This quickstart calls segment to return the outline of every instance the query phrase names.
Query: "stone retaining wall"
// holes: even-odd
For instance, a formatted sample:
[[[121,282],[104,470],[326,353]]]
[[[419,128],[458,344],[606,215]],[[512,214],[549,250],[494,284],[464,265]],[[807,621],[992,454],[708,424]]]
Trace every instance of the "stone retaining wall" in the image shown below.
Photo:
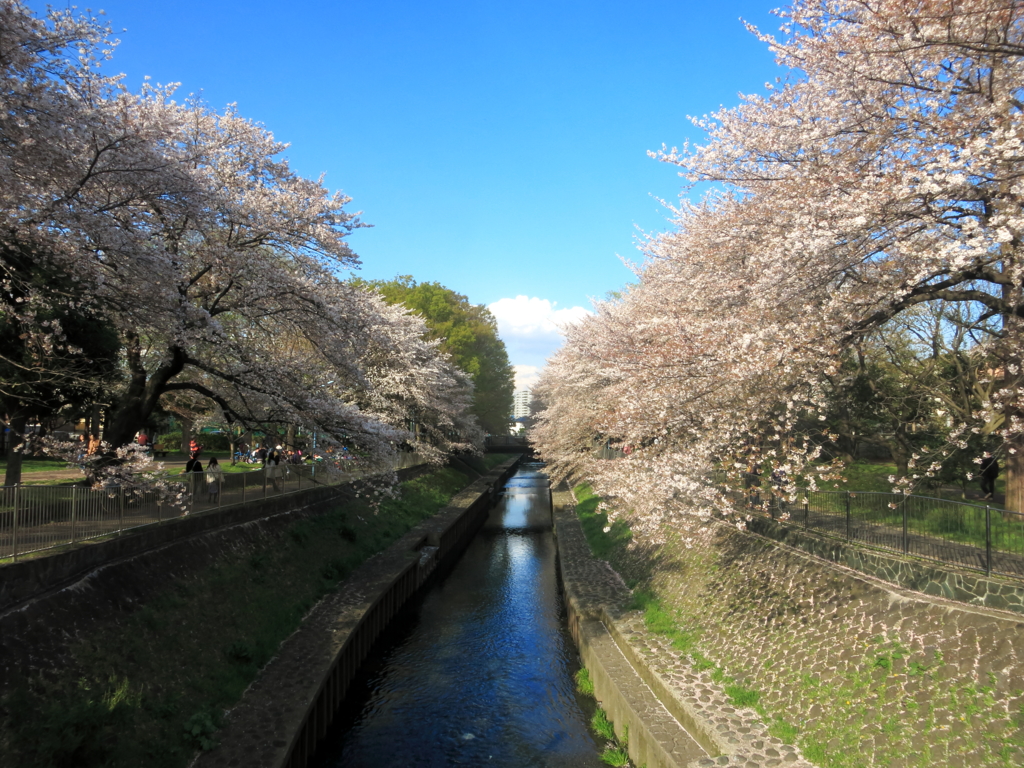
[[[834,767],[1005,766],[1024,765],[1024,623],[1018,615],[911,592],[729,525],[714,523],[687,531],[688,542],[670,530],[663,542],[636,541],[615,565],[626,575],[646,578],[664,603],[674,609],[683,628],[697,636],[699,652],[743,686],[760,693],[760,703],[769,718],[792,726],[803,753],[817,764]],[[676,670],[685,676],[689,665],[676,663]]]
[[[47,550],[34,557],[0,565],[0,615],[47,592],[75,582],[96,569],[214,531],[277,516],[296,514],[330,504],[351,489],[351,483],[310,489],[208,511],[201,514],[172,518],[160,523],[127,530],[122,535],[106,539],[81,542],[69,548],[57,551]],[[422,466],[398,470],[399,481],[409,479],[422,471]]]
[[[969,604],[1024,614],[1024,584],[985,576],[976,572],[958,571],[935,564],[850,545],[840,541],[801,530],[791,525],[783,525],[761,516],[754,516],[747,525],[754,532],[901,587],[933,596],[946,598]]]
[[[647,630],[638,611],[629,611],[630,593],[617,573],[607,563],[592,556],[575,511],[575,503],[568,490],[553,493],[554,513],[560,566],[571,631],[594,684],[596,697],[609,715],[621,740],[628,735],[627,749],[634,764],[654,768],[676,768],[706,766],[743,766],[747,768],[779,766],[810,767],[797,748],[771,736],[752,710],[732,707],[721,686],[713,682],[707,672],[696,672],[685,657]]]
[[[193,768],[240,766],[247,768],[303,768],[326,731],[354,676],[381,631],[438,566],[447,566],[461,554],[487,515],[501,489],[518,464],[518,457],[496,468],[458,494],[446,508],[408,532],[385,551],[365,562],[334,592],[316,606],[246,692],[241,702],[229,713],[227,725],[220,733],[220,746],[197,757]]]
[[[134,611],[173,584],[222,559],[227,552],[248,552],[273,544],[285,528],[305,516],[317,515],[339,503],[339,488],[320,488],[196,516],[191,516],[128,532],[121,537],[80,545],[76,548],[0,567],[0,698],[8,692],[12,682],[66,666],[74,640],[89,636],[95,628],[126,612]]]

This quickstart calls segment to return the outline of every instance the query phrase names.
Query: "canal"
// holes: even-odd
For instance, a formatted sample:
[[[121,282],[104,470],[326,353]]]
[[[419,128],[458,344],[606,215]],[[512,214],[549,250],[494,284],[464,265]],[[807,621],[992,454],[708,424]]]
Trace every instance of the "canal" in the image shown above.
[[[501,498],[458,563],[418,601],[395,620],[363,668],[311,765],[321,768],[379,768],[383,766],[470,766],[598,768],[600,747],[586,725],[594,707],[575,692],[573,676],[578,668],[577,654],[569,633],[558,582],[547,478],[539,465],[524,464],[508,482]]]

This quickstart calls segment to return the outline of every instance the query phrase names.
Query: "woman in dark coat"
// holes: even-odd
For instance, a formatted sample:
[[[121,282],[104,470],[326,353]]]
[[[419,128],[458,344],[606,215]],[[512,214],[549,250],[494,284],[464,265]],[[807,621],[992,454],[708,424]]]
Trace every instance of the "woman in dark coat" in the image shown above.
[[[995,489],[995,482],[1000,472],[999,464],[994,456],[990,456],[982,459],[980,478],[981,489],[983,493],[983,499],[992,499]]]

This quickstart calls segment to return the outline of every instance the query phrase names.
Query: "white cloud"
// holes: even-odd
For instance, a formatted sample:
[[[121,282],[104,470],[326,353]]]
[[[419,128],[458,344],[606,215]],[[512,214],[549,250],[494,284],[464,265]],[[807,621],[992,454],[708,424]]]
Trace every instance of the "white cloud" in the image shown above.
[[[523,365],[514,365],[515,375],[515,390],[531,388],[536,383],[540,376],[541,369],[535,366]]]
[[[557,302],[521,295],[514,298],[503,298],[489,305],[489,309],[497,320],[499,333],[507,348],[510,360],[517,367],[541,369],[548,357],[560,347],[563,341],[562,327],[580,320],[592,312],[582,307],[557,308]]]

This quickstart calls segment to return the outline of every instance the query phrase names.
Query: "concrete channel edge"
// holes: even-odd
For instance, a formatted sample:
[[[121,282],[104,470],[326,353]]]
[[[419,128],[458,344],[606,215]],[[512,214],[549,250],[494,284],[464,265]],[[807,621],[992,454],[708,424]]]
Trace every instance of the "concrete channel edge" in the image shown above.
[[[753,710],[733,707],[720,686],[712,682],[707,672],[698,672],[663,639],[648,632],[638,611],[628,611],[630,591],[608,563],[593,558],[575,511],[575,500],[566,488],[552,492],[552,505],[561,574],[570,630],[594,684],[596,697],[609,716],[620,739],[628,736],[627,750],[634,765],[649,768],[699,768],[719,766],[814,768],[795,748],[770,735]]]
[[[334,592],[313,608],[299,629],[288,638],[229,714],[217,748],[196,756],[191,768],[304,768],[325,734],[353,679],[381,632],[409,599],[414,596],[438,567],[447,565],[460,555],[479,528],[507,480],[512,475],[522,458],[514,458],[491,470],[455,496],[447,507],[405,534],[389,548],[366,561]]]

